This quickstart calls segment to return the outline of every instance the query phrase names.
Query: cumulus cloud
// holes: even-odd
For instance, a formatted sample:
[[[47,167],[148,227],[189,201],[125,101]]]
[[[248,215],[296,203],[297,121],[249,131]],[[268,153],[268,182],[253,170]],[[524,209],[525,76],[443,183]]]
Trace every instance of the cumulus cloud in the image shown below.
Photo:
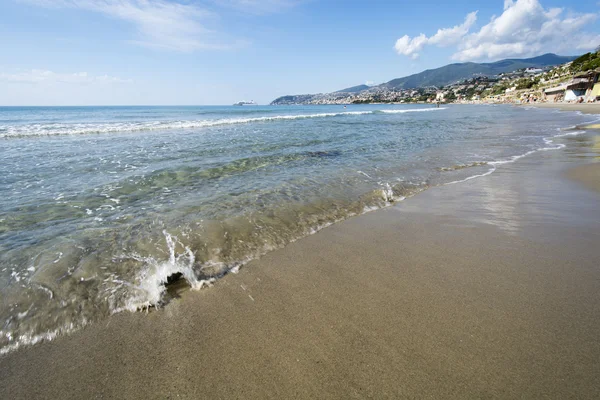
[[[414,59],[418,58],[419,53],[422,49],[428,42],[428,38],[424,34],[420,34],[419,36],[412,38],[407,35],[405,35],[397,40],[394,47],[397,53],[410,57]]]
[[[476,13],[469,13],[463,24],[452,28],[440,29],[432,38],[422,34],[413,38],[405,35],[396,42],[395,48],[398,53],[414,58],[418,57],[418,53],[427,45],[448,46],[457,44],[457,51],[452,55],[453,60],[464,61],[489,60],[511,57],[532,56],[547,52],[571,54],[575,51],[591,50],[600,44],[600,34],[583,31],[600,16],[596,13],[568,13],[562,8],[553,8],[545,9],[538,0],[505,0],[502,15],[492,17],[490,21],[475,32],[469,32],[476,20]]]
[[[399,53],[416,59],[425,45],[449,46],[455,44],[463,38],[468,33],[470,28],[477,21],[477,11],[467,14],[463,24],[455,26],[451,28],[445,28],[439,29],[435,35],[428,37],[422,33],[418,36],[412,38],[406,35],[397,40],[395,46],[395,50]]]
[[[564,9],[558,8],[544,9],[538,0],[505,0],[503,13],[497,17],[492,17],[491,21],[476,32],[465,36],[459,47],[459,51],[453,55],[453,59],[461,61],[484,59],[494,59],[512,56],[527,56],[536,55],[545,52],[571,53],[575,50],[592,49],[600,43],[600,35],[584,32],[583,29],[598,18],[598,14],[594,13],[578,14],[566,14]]]
[[[132,83],[131,79],[123,79],[107,75],[91,75],[86,72],[66,73],[57,73],[52,71],[37,69],[26,71],[22,71],[10,73],[0,72],[0,81],[12,83],[25,83],[30,84],[53,83],[86,84],[99,84],[122,83]]]
[[[436,34],[429,39],[429,43],[444,46],[455,44],[466,34],[468,33],[470,29],[475,23],[477,19],[477,11],[467,14],[463,24],[450,28],[439,29]]]

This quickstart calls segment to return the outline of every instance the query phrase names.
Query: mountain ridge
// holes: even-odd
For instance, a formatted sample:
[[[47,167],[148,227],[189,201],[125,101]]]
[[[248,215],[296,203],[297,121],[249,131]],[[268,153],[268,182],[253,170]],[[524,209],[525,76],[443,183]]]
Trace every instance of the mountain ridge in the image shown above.
[[[490,63],[473,63],[473,62],[449,64],[438,68],[426,70],[419,73],[404,77],[391,80],[379,86],[391,89],[401,89],[416,88],[430,86],[442,86],[479,75],[492,76],[507,72],[511,72],[519,69],[531,67],[544,67],[558,65],[574,60],[578,56],[561,56],[551,53],[547,53],[542,55],[530,58],[522,59],[510,58],[512,59],[505,59]]]
[[[376,89],[398,90],[407,89],[415,89],[434,86],[443,86],[479,76],[492,76],[525,68],[534,67],[541,68],[563,64],[574,60],[578,56],[561,56],[551,53],[547,53],[539,56],[523,59],[511,58],[489,63],[477,63],[471,62],[450,64],[400,78],[396,78],[382,84],[374,86],[358,85],[330,93],[333,95],[356,94],[364,91]],[[270,104],[299,104],[309,102],[311,98],[318,95],[305,94],[301,95],[288,95],[277,98]]]

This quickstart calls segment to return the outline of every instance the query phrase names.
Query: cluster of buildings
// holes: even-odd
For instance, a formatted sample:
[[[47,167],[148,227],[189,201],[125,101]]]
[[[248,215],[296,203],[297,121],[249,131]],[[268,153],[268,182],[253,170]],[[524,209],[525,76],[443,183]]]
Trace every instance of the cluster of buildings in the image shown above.
[[[582,72],[573,76],[569,81],[560,84],[556,86],[547,88],[543,90],[542,99],[548,102],[587,102],[593,102],[600,101],[600,67],[598,69]]]
[[[480,101],[486,90],[490,89],[498,82],[498,78],[492,78],[485,76],[480,76],[453,84],[437,90],[435,98],[429,99],[429,102],[448,102],[463,103],[476,102]]]
[[[600,68],[592,69],[574,74],[571,69],[582,69],[580,64],[572,67],[573,61],[556,67],[539,68],[535,67],[525,68],[491,77],[483,75],[442,87],[429,87],[409,89],[390,88],[382,85],[355,92],[347,91],[309,95],[284,96],[275,100],[272,104],[286,105],[297,104],[356,104],[379,103],[412,103],[417,102],[440,103],[513,103],[542,102],[600,102]]]
[[[329,105],[383,103],[403,103],[421,100],[422,101],[430,97],[435,96],[437,89],[435,87],[415,89],[394,89],[378,86],[362,91],[353,93],[349,92],[341,92],[325,93],[310,95],[300,95],[284,96],[277,99],[271,104],[284,105],[304,104],[319,105]]]
[[[409,89],[393,89],[382,87],[374,87],[365,91],[354,94],[348,99],[350,103],[354,104],[369,103],[399,103],[410,102],[412,99],[417,98],[425,94],[431,94],[435,92],[435,88]]]
[[[530,77],[531,87],[521,87],[525,77],[511,74],[502,78],[494,88],[482,98],[482,102],[495,103],[523,103],[532,102],[569,103],[596,102],[600,101],[600,68],[577,73],[571,71],[571,63],[567,63],[545,71],[530,71]],[[500,88],[504,90],[494,90]]]

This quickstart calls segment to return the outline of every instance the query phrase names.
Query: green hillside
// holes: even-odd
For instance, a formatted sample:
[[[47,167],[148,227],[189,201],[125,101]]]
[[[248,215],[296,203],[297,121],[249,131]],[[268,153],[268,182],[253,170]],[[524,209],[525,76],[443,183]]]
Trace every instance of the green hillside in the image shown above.
[[[492,63],[457,63],[448,65],[435,69],[427,70],[420,73],[401,78],[394,79],[380,86],[392,89],[402,89],[432,86],[442,86],[480,75],[490,76],[497,75],[504,72],[511,72],[520,69],[530,67],[542,67],[558,65],[574,60],[577,57],[559,56],[549,53],[537,57],[526,59],[508,59],[499,61]]]
[[[355,86],[341,90],[338,91],[338,93],[354,93],[369,89],[370,87],[366,85],[361,85]]]
[[[390,91],[405,89],[415,89],[433,86],[437,87],[444,86],[479,76],[495,76],[502,73],[511,72],[521,69],[532,67],[540,68],[560,65],[578,59],[573,63],[581,70],[594,67],[598,61],[595,55],[590,53],[580,57],[560,56],[551,53],[526,59],[507,59],[491,63],[457,63],[444,66],[439,68],[428,70],[402,78],[394,79],[378,86],[358,85],[331,93],[292,95],[283,96],[274,100],[271,104],[283,105],[298,104],[329,104],[336,101],[356,101],[350,97],[371,93]]]

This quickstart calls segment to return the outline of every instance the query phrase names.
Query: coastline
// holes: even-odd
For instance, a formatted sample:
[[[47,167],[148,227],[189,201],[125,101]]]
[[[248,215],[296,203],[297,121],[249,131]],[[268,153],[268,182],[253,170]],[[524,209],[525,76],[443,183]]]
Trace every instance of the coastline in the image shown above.
[[[149,313],[119,314],[71,335],[0,357],[0,396],[4,398],[82,398],[89,397],[144,398],[308,398],[505,397],[594,398],[600,396],[597,365],[600,354],[600,282],[598,242],[600,238],[600,196],[569,177],[581,168],[594,178],[600,164],[588,163],[600,154],[580,139],[567,151],[540,152],[498,169],[494,174],[458,184],[434,188],[392,207],[345,220],[252,262],[237,274],[224,277],[212,289],[187,293],[163,308]]]
[[[542,108],[557,109],[563,111],[578,111],[584,114],[600,114],[600,103],[579,103],[575,104],[567,103],[528,103],[526,104],[520,104],[520,106]]]

